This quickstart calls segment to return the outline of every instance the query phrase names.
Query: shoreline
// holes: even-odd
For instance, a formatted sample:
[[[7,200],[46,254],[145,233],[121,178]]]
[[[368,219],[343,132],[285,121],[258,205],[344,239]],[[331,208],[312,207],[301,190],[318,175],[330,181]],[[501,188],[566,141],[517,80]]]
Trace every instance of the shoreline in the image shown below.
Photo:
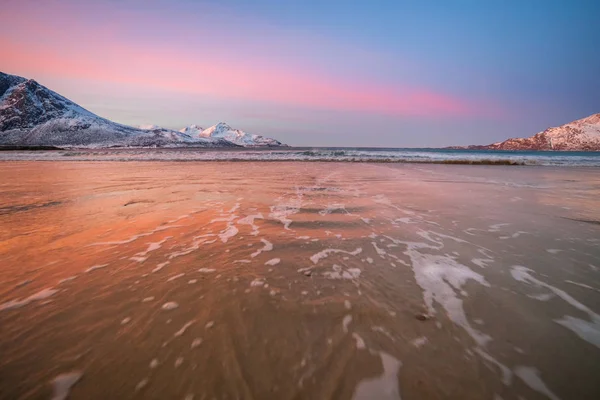
[[[355,148],[291,148],[247,148],[233,149],[211,148],[163,148],[143,149],[139,148],[103,149],[48,149],[0,151],[0,161],[85,161],[89,162],[102,161],[124,162],[128,161],[171,162],[188,162],[197,161],[216,162],[301,162],[401,164],[460,165],[513,166],[533,166],[600,167],[600,153],[568,152],[545,153],[492,151],[444,150],[423,149],[419,150],[387,149],[374,150]]]

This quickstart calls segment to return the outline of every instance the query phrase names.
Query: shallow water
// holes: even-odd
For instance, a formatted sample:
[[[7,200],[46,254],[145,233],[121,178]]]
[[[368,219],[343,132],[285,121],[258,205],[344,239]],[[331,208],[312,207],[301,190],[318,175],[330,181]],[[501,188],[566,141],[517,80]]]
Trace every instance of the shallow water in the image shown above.
[[[596,169],[522,167],[320,163],[136,162],[5,162],[1,164],[0,235],[0,399],[45,398],[70,394],[71,398],[290,399],[600,399],[600,175]]]

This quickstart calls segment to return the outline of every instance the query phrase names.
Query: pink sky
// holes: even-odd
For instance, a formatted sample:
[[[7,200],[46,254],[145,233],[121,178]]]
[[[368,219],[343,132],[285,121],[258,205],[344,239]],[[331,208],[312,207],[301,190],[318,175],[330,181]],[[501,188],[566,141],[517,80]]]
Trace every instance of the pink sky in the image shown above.
[[[202,25],[193,26],[193,31],[201,38],[194,42],[198,47],[196,52],[182,45],[192,29],[185,22],[174,24],[163,21],[153,15],[133,16],[124,10],[91,29],[86,20],[69,14],[81,9],[67,10],[62,3],[56,3],[54,7],[46,10],[35,9],[13,29],[14,35],[0,37],[0,68],[5,71],[40,80],[44,83],[42,78],[65,79],[76,79],[80,81],[117,83],[224,99],[252,101],[322,110],[333,110],[372,113],[393,116],[453,116],[460,117],[488,115],[494,111],[489,107],[436,89],[407,84],[399,85],[348,76],[337,76],[330,71],[323,71],[311,65],[311,60],[288,62],[284,56],[268,56],[282,52],[281,43],[276,40],[271,44],[258,40],[240,39],[225,33],[211,33],[211,29],[202,29]],[[0,15],[0,24],[14,25],[16,9]],[[144,26],[152,32],[127,35],[133,17],[137,26]],[[315,39],[298,37],[293,39],[302,49],[310,48],[305,41]],[[234,57],[236,39],[241,47],[246,47],[242,57]],[[112,11],[100,6],[89,6],[98,14]],[[169,41],[156,32],[168,32]]]

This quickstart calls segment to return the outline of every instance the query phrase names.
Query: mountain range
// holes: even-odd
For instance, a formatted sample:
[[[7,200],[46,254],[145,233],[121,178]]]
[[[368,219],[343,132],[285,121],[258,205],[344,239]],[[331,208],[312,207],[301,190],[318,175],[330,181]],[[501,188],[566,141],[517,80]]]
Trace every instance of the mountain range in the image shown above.
[[[119,124],[98,116],[33,80],[0,72],[0,145],[25,146],[96,147],[181,147],[185,146],[204,147],[239,147],[286,146],[277,140],[247,133],[233,128],[223,122],[206,129],[202,129],[195,125],[191,125],[179,131],[167,129],[154,125],[135,127]]]
[[[551,127],[528,138],[514,138],[488,145],[474,145],[462,147],[451,147],[459,149],[490,150],[520,150],[553,151],[600,151],[600,113],[599,113],[556,127]]]
[[[205,129],[197,125],[190,125],[178,131],[164,128],[154,125],[144,125],[136,127],[120,124],[101,117],[89,111],[33,80],[0,72],[0,145],[17,146],[89,147],[93,148],[116,147],[271,147],[287,146],[276,140],[235,129],[223,122]],[[514,138],[487,145],[455,146],[450,148],[456,149],[495,150],[529,150],[600,151],[600,113],[556,127],[549,128],[528,138]]]

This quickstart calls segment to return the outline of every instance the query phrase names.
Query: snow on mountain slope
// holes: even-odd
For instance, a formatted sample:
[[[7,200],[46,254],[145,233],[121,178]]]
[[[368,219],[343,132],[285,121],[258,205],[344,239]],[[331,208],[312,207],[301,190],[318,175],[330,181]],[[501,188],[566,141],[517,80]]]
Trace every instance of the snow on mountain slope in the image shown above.
[[[141,129],[119,124],[100,117],[88,111],[62,96],[32,80],[0,72],[0,145],[30,145],[39,146],[43,145],[69,147],[155,146],[164,147],[177,147],[190,145],[206,147],[230,147],[235,146],[228,141],[201,138],[158,127],[150,129]]]
[[[188,126],[178,131],[180,132],[192,136],[196,137],[200,137],[201,132],[205,129],[195,124]]]
[[[257,147],[264,146],[268,147],[277,146],[286,146],[274,139],[261,136],[260,135],[250,134],[238,129],[234,129],[227,124],[222,122],[217,124],[204,130],[200,133],[200,137],[209,138],[221,138],[233,143],[246,147]],[[184,129],[191,128],[189,127]]]
[[[600,151],[600,113],[565,124],[565,125],[549,128],[529,138],[515,138],[485,146],[467,146],[471,149],[521,150],[551,150],[574,151]]]

